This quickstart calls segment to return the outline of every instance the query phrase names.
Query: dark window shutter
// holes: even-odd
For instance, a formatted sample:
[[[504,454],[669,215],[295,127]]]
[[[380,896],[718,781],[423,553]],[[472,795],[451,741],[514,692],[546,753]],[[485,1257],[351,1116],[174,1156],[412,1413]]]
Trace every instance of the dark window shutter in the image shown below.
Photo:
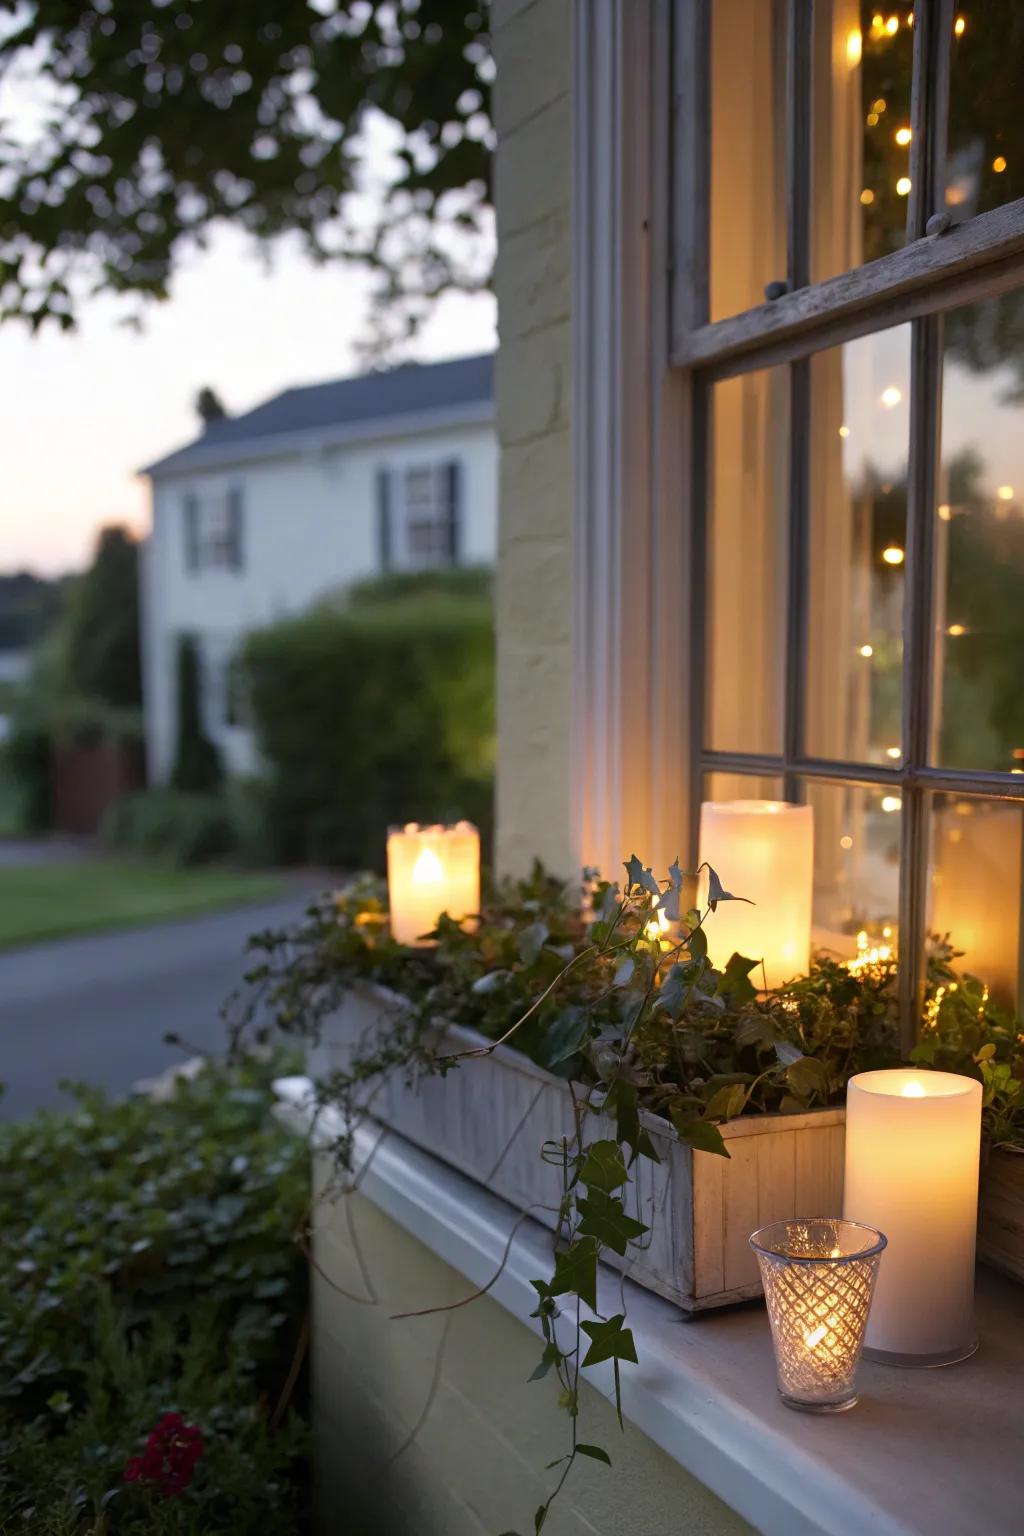
[[[460,461],[454,460],[446,464],[444,468],[445,500],[447,541],[446,550],[448,561],[453,566],[459,564],[461,557],[462,533],[461,523],[462,513],[462,466]]]
[[[196,495],[190,493],[185,496],[184,502],[185,564],[187,571],[198,571],[200,562],[199,553],[199,503]]]
[[[381,571],[391,570],[393,563],[393,540],[391,496],[391,472],[386,468],[380,467],[377,471],[377,531],[379,564]]]
[[[228,493],[229,540],[230,544],[230,567],[236,570],[241,570],[243,566],[243,494],[241,486],[233,486]]]

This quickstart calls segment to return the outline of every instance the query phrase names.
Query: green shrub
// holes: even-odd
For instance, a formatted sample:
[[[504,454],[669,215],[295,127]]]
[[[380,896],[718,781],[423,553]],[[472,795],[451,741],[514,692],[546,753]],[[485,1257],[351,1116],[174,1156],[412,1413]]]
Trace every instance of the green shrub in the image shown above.
[[[385,573],[352,584],[344,594],[344,603],[350,606],[363,606],[427,596],[465,597],[489,600],[493,592],[494,576],[491,567],[467,566],[444,569]]]
[[[187,793],[176,789],[159,787],[123,796],[108,810],[101,825],[100,836],[109,848],[168,859],[182,866],[200,864],[233,852],[236,846],[236,829],[228,802],[222,795],[207,793]]]
[[[381,867],[388,823],[468,818],[477,822],[486,836],[491,825],[494,736],[493,612],[486,597],[428,592],[334,610],[324,608],[251,635],[245,652],[257,740],[270,772],[270,812],[286,857],[347,867]]]
[[[307,1266],[292,1238],[309,1201],[306,1146],[280,1129],[270,1114],[270,1079],[287,1064],[278,1061],[208,1068],[164,1103],[138,1099],[116,1104],[80,1089],[76,1113],[42,1115],[0,1129],[0,1227],[5,1237],[5,1277],[0,1302],[0,1530],[44,1536],[201,1536],[280,1536],[304,1530],[305,1438],[302,1389],[271,1423],[291,1366],[306,1304]],[[125,1483],[124,1468],[162,1416],[176,1411],[202,1431],[203,1451],[190,1486],[171,1499],[150,1483]]]

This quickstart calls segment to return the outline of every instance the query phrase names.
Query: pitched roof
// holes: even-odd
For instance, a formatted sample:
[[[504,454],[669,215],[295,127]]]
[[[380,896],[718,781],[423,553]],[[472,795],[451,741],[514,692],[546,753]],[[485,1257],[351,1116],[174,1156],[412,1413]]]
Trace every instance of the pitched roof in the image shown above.
[[[420,418],[425,425],[470,416],[479,419],[494,400],[494,353],[490,353],[427,364],[412,364],[314,385],[288,389],[244,414],[214,422],[194,441],[140,471],[153,477],[276,452],[290,439],[309,435],[357,438],[400,429],[403,419]]]

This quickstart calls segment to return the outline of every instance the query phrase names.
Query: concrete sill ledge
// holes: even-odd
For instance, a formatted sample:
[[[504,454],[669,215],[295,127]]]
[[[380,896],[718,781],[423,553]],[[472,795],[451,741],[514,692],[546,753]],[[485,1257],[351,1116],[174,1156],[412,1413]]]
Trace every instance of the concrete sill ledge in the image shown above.
[[[969,1362],[937,1371],[906,1371],[864,1364],[859,1381],[860,1404],[848,1414],[820,1419],[786,1410],[777,1399],[767,1319],[759,1302],[688,1320],[668,1302],[625,1281],[608,1269],[600,1274],[599,1302],[603,1316],[626,1309],[641,1362],[622,1371],[624,1412],[632,1423],[766,1536],[1019,1536],[1024,1529],[1024,1462],[1021,1457],[1024,1410],[1024,1291],[984,1269],[979,1271],[978,1308],[981,1349]],[[390,1132],[372,1128],[357,1133],[361,1191],[396,1222],[466,1278],[469,1290],[487,1284],[498,1270],[517,1217],[506,1203]],[[551,1236],[527,1218],[511,1240],[507,1263],[488,1294],[534,1331],[532,1278],[550,1273]],[[298,1129],[309,1127],[308,1080],[295,1077],[278,1083],[282,1117]],[[592,1384],[612,1396],[610,1366],[587,1372]]]

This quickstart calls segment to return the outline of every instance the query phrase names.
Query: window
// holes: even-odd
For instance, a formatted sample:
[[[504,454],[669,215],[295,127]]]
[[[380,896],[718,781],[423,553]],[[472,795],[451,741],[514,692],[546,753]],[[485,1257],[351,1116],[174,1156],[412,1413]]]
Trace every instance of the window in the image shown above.
[[[413,465],[399,471],[383,469],[378,474],[378,513],[380,521],[380,555],[382,569],[426,570],[458,564],[461,557],[461,464],[457,461]]]
[[[898,944],[905,1017],[912,1021],[930,933],[949,933],[971,968],[1011,1004],[1020,1001],[1024,856],[1024,128],[1024,14],[1006,1],[892,0],[886,7],[837,0],[675,0],[674,100],[688,105],[674,129],[671,361],[691,385],[693,564],[704,576],[693,615],[691,721],[695,799],[780,795],[814,806],[816,942],[849,955],[863,930]]]
[[[185,548],[186,569],[193,572],[208,570],[242,570],[243,507],[242,490],[238,487],[231,487],[226,492],[188,493],[184,499]]]

